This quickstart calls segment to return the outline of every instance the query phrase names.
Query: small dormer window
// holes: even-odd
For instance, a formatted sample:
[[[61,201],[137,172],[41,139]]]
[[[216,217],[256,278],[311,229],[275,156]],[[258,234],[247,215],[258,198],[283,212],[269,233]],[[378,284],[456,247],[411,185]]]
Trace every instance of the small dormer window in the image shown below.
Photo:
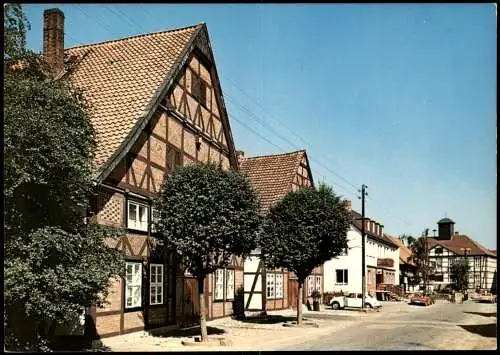
[[[443,249],[441,248],[436,248],[435,250],[435,254],[442,254],[443,253]]]

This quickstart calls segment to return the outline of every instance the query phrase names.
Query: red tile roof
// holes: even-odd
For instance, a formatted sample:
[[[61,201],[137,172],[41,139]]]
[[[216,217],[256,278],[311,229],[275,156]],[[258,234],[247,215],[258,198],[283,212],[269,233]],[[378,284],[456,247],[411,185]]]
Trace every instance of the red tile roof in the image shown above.
[[[428,242],[429,248],[435,247],[437,244],[444,247],[456,254],[463,255],[465,251],[460,248],[468,248],[471,250],[467,250],[467,255],[487,255],[496,257],[496,253],[482,246],[478,243],[473,240],[469,237],[465,235],[453,235],[451,240],[440,240],[432,238],[429,238]]]
[[[282,198],[289,192],[292,191],[292,184],[293,180],[301,161],[306,154],[305,149],[297,151],[283,154],[240,158],[239,166],[241,171],[248,175],[258,192],[260,199],[261,212],[265,213]]]
[[[91,105],[92,120],[98,136],[98,146],[95,163],[99,166],[103,165],[119,148],[141,117],[145,115],[149,105],[178,61],[185,48],[203,24],[162,32],[146,34],[117,40],[65,49],[65,55],[74,62],[73,68],[68,71],[66,78],[77,87],[83,89],[85,97]]]
[[[369,236],[374,239],[389,245],[393,247],[398,247],[398,245],[393,242],[390,238],[385,235],[378,235],[366,229],[365,232],[366,235]],[[353,225],[357,230],[361,231],[362,225],[361,223],[362,215],[356,211],[352,210],[351,209],[351,214],[353,221]],[[365,220],[369,218],[365,216]]]
[[[409,256],[410,257],[412,253],[410,249],[402,242],[400,238],[392,236],[387,236],[391,241],[399,247],[400,257],[400,259],[402,263],[414,265],[414,262],[409,260]]]

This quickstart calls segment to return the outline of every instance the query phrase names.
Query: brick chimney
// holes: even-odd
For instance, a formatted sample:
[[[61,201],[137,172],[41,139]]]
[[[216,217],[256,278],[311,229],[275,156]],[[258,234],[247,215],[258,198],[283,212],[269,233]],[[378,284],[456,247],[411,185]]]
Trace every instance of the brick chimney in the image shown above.
[[[240,164],[242,160],[246,159],[244,157],[244,151],[242,150],[238,150],[236,151],[236,155],[238,162],[238,164]]]
[[[346,209],[346,210],[351,211],[352,207],[352,201],[347,199],[344,199],[343,203]]]
[[[64,69],[64,14],[60,9],[54,8],[52,9],[48,9],[44,11],[43,55],[46,61],[50,66],[53,75],[56,76]]]
[[[369,220],[370,219],[365,217],[365,231],[367,232],[371,231],[370,230],[371,221]]]
[[[384,234],[383,233],[383,229],[384,227],[381,223],[379,226],[379,232],[380,234],[378,235],[383,236]]]

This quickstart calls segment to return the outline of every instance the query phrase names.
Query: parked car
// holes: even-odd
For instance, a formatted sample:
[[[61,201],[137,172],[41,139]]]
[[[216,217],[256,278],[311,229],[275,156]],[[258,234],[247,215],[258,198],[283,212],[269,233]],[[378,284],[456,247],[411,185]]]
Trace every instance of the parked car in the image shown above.
[[[342,309],[346,307],[361,308],[362,304],[362,293],[351,293],[346,296],[340,296],[334,297],[330,300],[329,305],[334,309]],[[379,308],[383,306],[376,298],[371,296],[367,294],[365,297],[365,308]]]
[[[433,299],[429,296],[421,295],[415,295],[410,298],[410,304],[418,304],[426,306],[430,305],[434,303]]]

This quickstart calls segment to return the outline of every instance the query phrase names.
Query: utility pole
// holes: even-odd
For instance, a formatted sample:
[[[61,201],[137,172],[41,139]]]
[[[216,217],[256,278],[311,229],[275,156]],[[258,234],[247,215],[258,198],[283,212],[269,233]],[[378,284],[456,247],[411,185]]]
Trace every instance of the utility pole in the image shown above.
[[[369,194],[365,191],[367,187],[367,186],[363,184],[360,193],[361,191],[362,209],[362,223],[361,227],[362,241],[362,301],[361,308],[364,309],[365,307],[366,280],[366,274],[365,276],[366,271],[365,262],[365,197]]]
[[[424,263],[425,261],[424,268],[424,295],[426,295],[427,294],[429,267],[428,242],[428,233],[429,229],[427,228],[426,228],[423,233],[424,239],[424,248],[425,254]]]

